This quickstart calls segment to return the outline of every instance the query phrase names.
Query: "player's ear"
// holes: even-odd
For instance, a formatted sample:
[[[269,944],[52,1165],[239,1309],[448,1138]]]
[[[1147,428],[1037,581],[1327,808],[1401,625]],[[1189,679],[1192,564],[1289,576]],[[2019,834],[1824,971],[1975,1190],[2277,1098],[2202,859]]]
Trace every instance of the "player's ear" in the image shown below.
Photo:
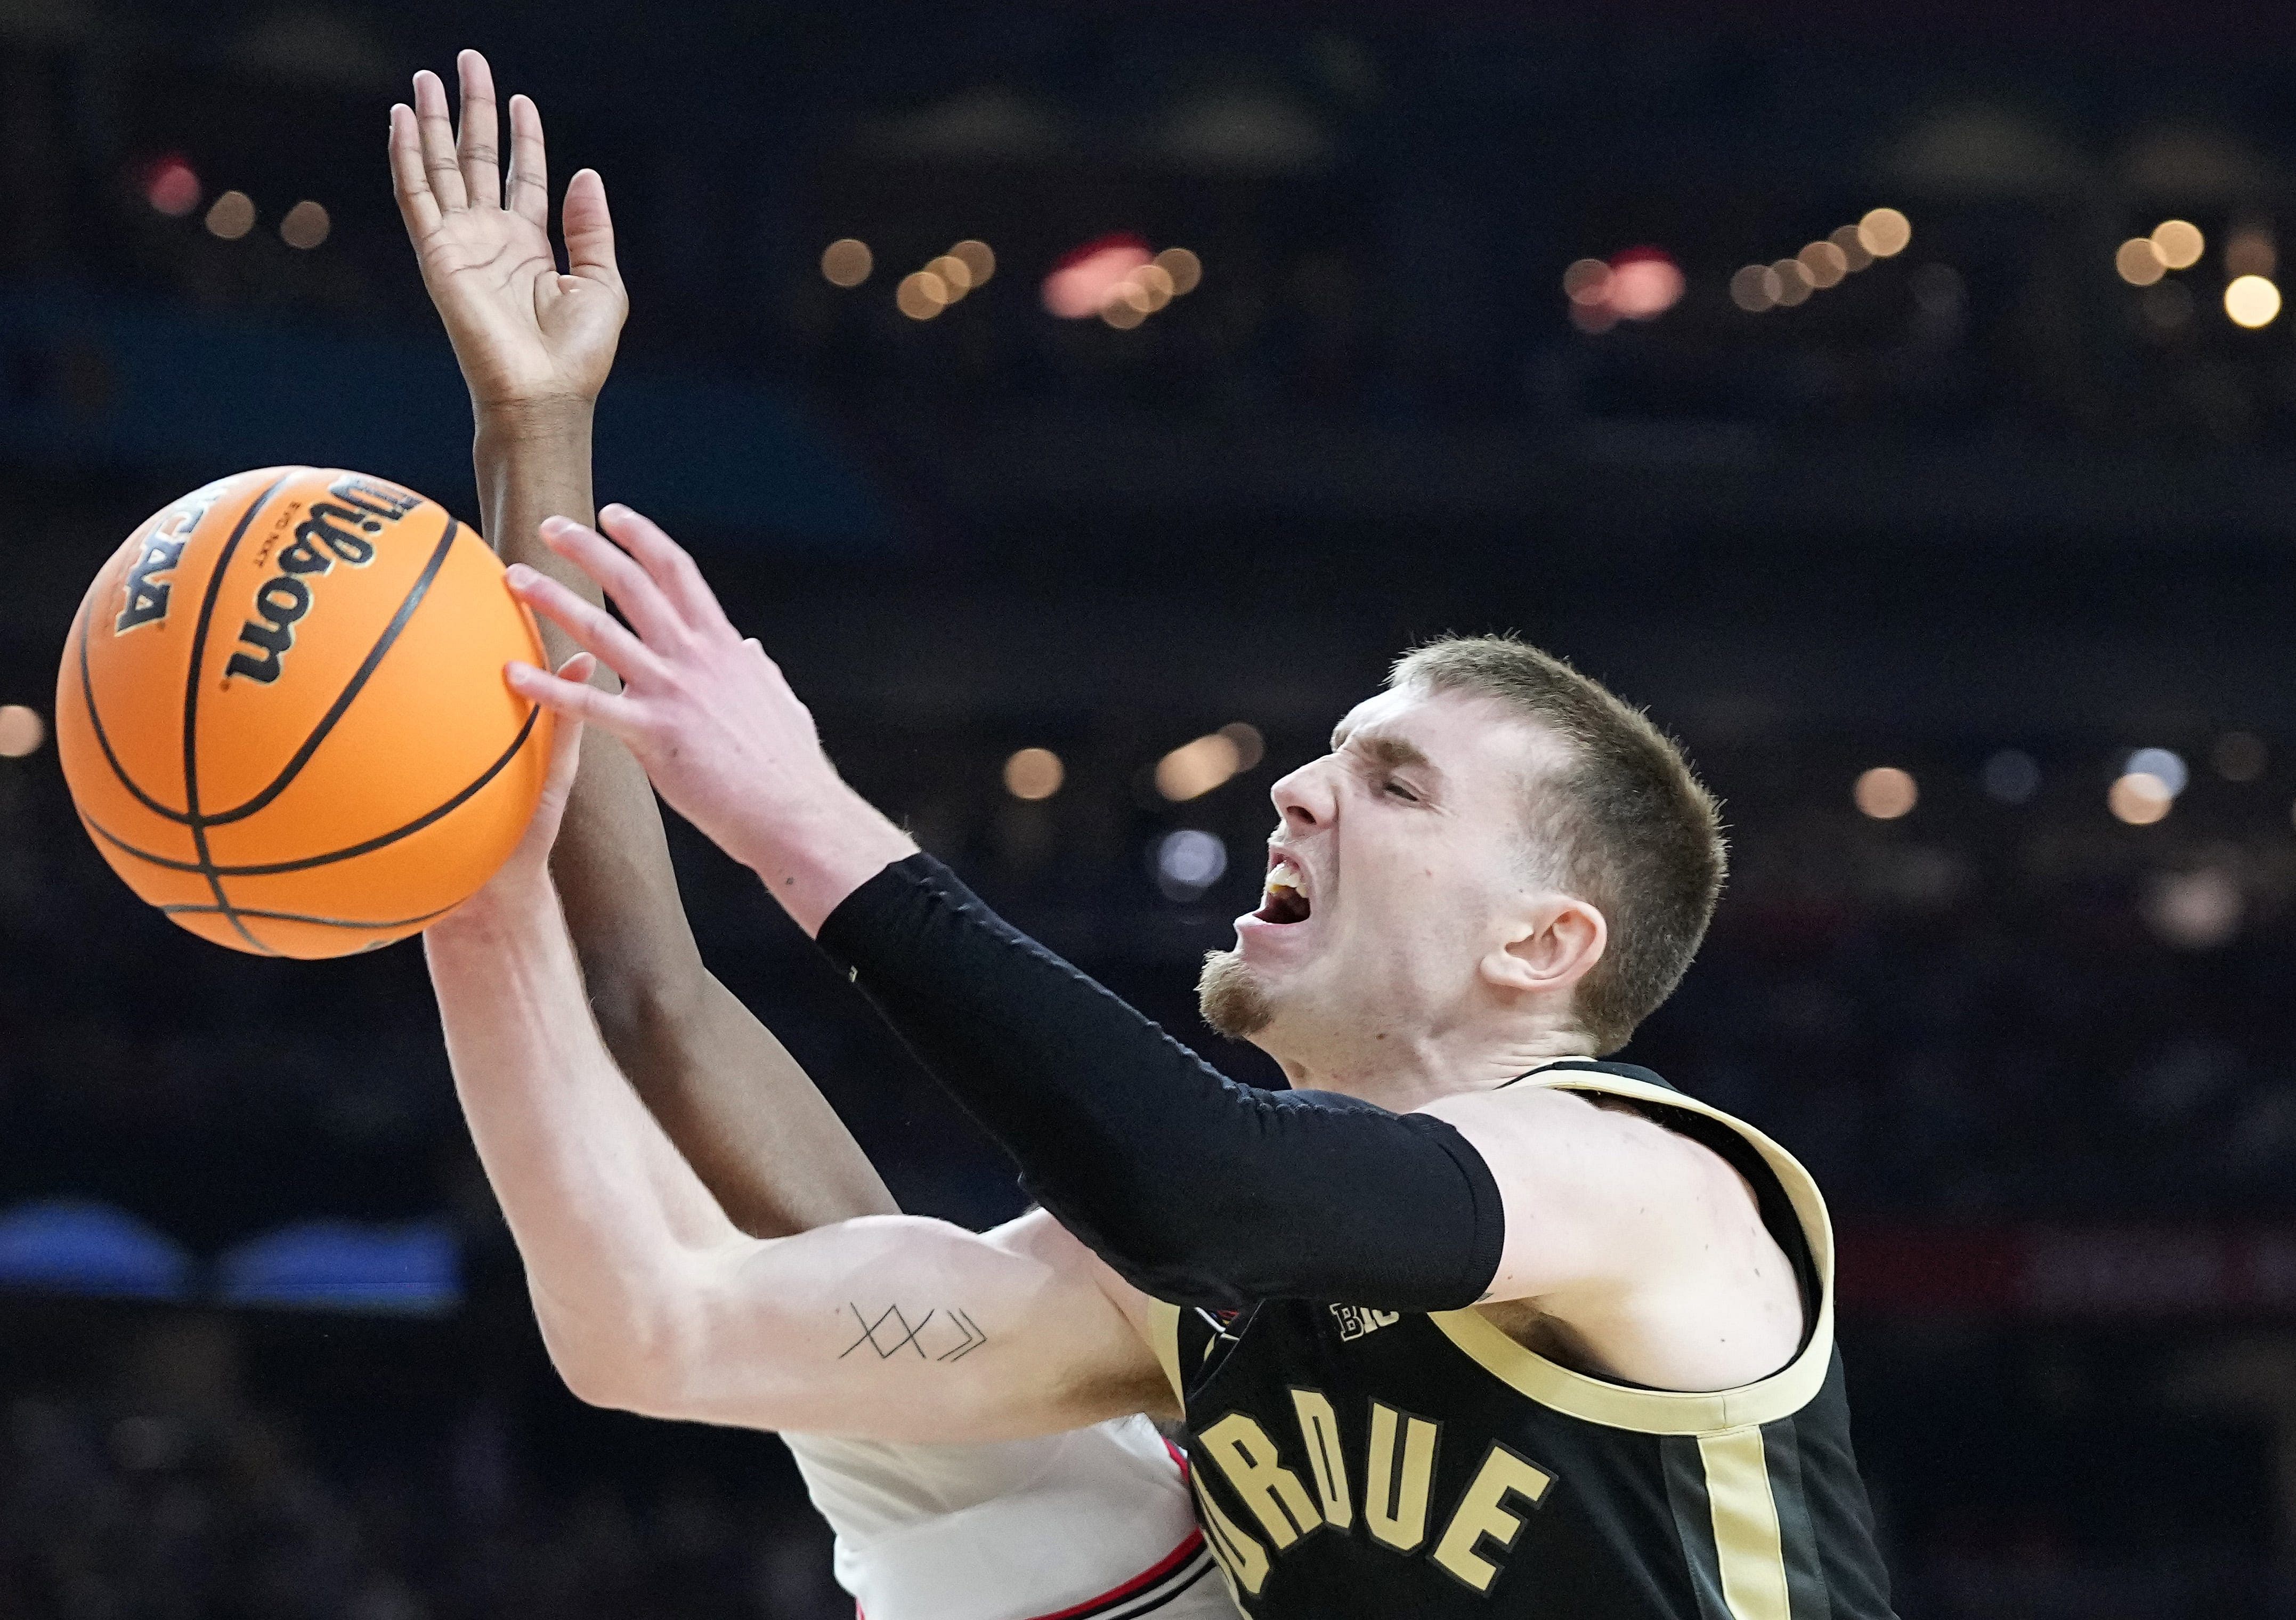
[[[1531,897],[1507,930],[1506,937],[1485,956],[1480,966],[1483,978],[1498,989],[1527,993],[1565,991],[1574,987],[1600,959],[1607,945],[1607,921],[1600,910],[1587,901],[1563,894],[1549,893]]]

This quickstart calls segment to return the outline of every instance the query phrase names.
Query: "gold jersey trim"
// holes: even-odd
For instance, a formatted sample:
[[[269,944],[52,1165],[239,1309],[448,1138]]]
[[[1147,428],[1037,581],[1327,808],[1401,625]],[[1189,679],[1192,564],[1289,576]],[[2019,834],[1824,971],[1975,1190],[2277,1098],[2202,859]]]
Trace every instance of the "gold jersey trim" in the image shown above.
[[[1534,1071],[1519,1083],[1549,1089],[1595,1092],[1701,1114],[1728,1126],[1745,1139],[1775,1173],[1800,1221],[1819,1281],[1817,1315],[1804,1347],[1783,1369],[1752,1384],[1718,1392],[1673,1392],[1626,1386],[1578,1372],[1530,1352],[1473,1309],[1430,1314],[1429,1320],[1461,1351],[1526,1398],[1570,1416],[1618,1429],[1656,1435],[1709,1435],[1788,1418],[1817,1396],[1830,1369],[1833,1335],[1833,1245],[1830,1217],[1812,1177],[1788,1151],[1750,1125],[1681,1092],[1625,1077],[1578,1069]]]
[[[1187,1397],[1179,1364],[1178,1331],[1180,1307],[1152,1297],[1149,1302],[1147,1327],[1150,1345],[1185,1413]]]

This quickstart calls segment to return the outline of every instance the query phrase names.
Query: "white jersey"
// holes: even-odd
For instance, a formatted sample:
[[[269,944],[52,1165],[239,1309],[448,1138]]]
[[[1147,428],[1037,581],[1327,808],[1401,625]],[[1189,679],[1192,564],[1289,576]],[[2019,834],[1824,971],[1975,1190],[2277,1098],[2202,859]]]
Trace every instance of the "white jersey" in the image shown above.
[[[1037,1440],[931,1446],[784,1434],[816,1506],[835,1533],[834,1572],[865,1620],[1124,1620],[1153,1613],[1160,1620],[1239,1620],[1194,1522],[1183,1462],[1145,1418],[1128,1418]]]

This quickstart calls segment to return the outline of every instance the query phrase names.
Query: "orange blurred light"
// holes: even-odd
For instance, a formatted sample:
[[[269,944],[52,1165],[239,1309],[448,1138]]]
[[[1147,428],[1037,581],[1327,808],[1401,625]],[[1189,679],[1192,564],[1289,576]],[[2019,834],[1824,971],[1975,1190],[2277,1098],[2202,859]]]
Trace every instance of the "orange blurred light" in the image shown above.
[[[1750,312],[1759,313],[1768,311],[1778,305],[1781,290],[1780,278],[1767,265],[1748,265],[1734,274],[1730,284],[1730,295],[1738,307]]]
[[[1057,753],[1041,747],[1025,747],[1012,753],[1003,768],[1003,783],[1010,794],[1023,801],[1035,802],[1049,799],[1060,790],[1065,779],[1065,767]]]
[[[1900,818],[1912,811],[1918,801],[1918,787],[1913,775],[1898,767],[1877,767],[1861,773],[1853,785],[1853,798],[1858,810],[1871,818],[1888,820]]]
[[[2167,269],[2178,271],[2189,268],[2199,262],[2205,251],[2205,237],[2198,227],[2183,219],[2169,219],[2156,226],[2149,238]]]
[[[1600,259],[1584,258],[1571,263],[1563,272],[1562,287],[1567,298],[1575,304],[1597,305],[1607,301],[1614,275],[1610,265]]]
[[[2123,242],[2116,251],[2114,261],[2116,271],[2122,280],[2132,285],[2149,286],[2160,281],[2166,273],[2168,267],[2150,237],[2135,237]]]
[[[2131,772],[2116,778],[2109,790],[2107,802],[2112,814],[2123,823],[2135,826],[2151,825],[2163,819],[2169,812],[2175,796],[2162,779],[2148,772]]]
[[[1849,274],[1849,267],[1847,256],[1841,248],[1831,241],[1816,241],[1806,245],[1796,258],[1816,288],[1824,289],[1838,285]]]
[[[951,301],[949,291],[940,277],[928,271],[917,271],[905,277],[897,286],[896,303],[901,313],[914,320],[929,320],[938,316]]]
[[[24,758],[35,752],[42,746],[47,734],[45,720],[37,711],[26,704],[0,704],[0,758]]]
[[[1172,277],[1174,296],[1183,296],[1193,291],[1201,283],[1202,267],[1199,256],[1188,249],[1173,246],[1155,255],[1153,262]]]
[[[1906,215],[1893,208],[1883,207],[1872,210],[1863,217],[1856,228],[1859,242],[1876,259],[1891,258],[1901,252],[1909,245],[1912,233]]]
[[[1783,307],[1794,307],[1808,300],[1816,286],[1805,267],[1796,259],[1784,259],[1768,267],[1779,281],[1776,302]]]
[[[832,242],[822,252],[819,268],[824,279],[840,288],[855,287],[866,281],[873,270],[873,255],[865,243],[849,237]]]
[[[1867,251],[1860,238],[1858,227],[1853,225],[1840,227],[1829,234],[1827,240],[1842,251],[1848,271],[1855,273],[1868,267],[1874,261],[1874,256]]]

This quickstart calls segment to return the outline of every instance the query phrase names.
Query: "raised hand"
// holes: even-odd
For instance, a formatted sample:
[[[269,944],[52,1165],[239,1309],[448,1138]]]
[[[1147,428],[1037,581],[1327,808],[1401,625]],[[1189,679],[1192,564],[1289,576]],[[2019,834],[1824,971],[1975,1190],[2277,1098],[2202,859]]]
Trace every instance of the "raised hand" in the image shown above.
[[[561,212],[568,272],[560,273],[549,234],[549,195],[543,126],[533,102],[521,95],[510,100],[512,145],[506,183],[499,169],[496,107],[490,68],[482,54],[466,49],[458,57],[462,120],[458,133],[450,120],[443,83],[427,70],[414,76],[414,105],[391,108],[390,149],[394,190],[428,289],[444,320],[477,410],[522,410],[563,404],[588,407],[610,371],[627,304],[615,259],[613,228],[601,177],[586,168],[570,181]]]
[[[608,506],[600,519],[611,539],[561,517],[540,526],[544,543],[596,582],[621,610],[629,628],[556,580],[520,564],[508,571],[511,590],[622,678],[619,694],[519,662],[507,666],[512,689],[565,718],[591,722],[620,739],[643,765],[664,800],[730,854],[754,868],[801,926],[813,933],[843,897],[889,863],[915,852],[915,845],[842,782],[821,748],[812,717],[757,641],[735,630],[691,557],[655,525],[625,506]]]

